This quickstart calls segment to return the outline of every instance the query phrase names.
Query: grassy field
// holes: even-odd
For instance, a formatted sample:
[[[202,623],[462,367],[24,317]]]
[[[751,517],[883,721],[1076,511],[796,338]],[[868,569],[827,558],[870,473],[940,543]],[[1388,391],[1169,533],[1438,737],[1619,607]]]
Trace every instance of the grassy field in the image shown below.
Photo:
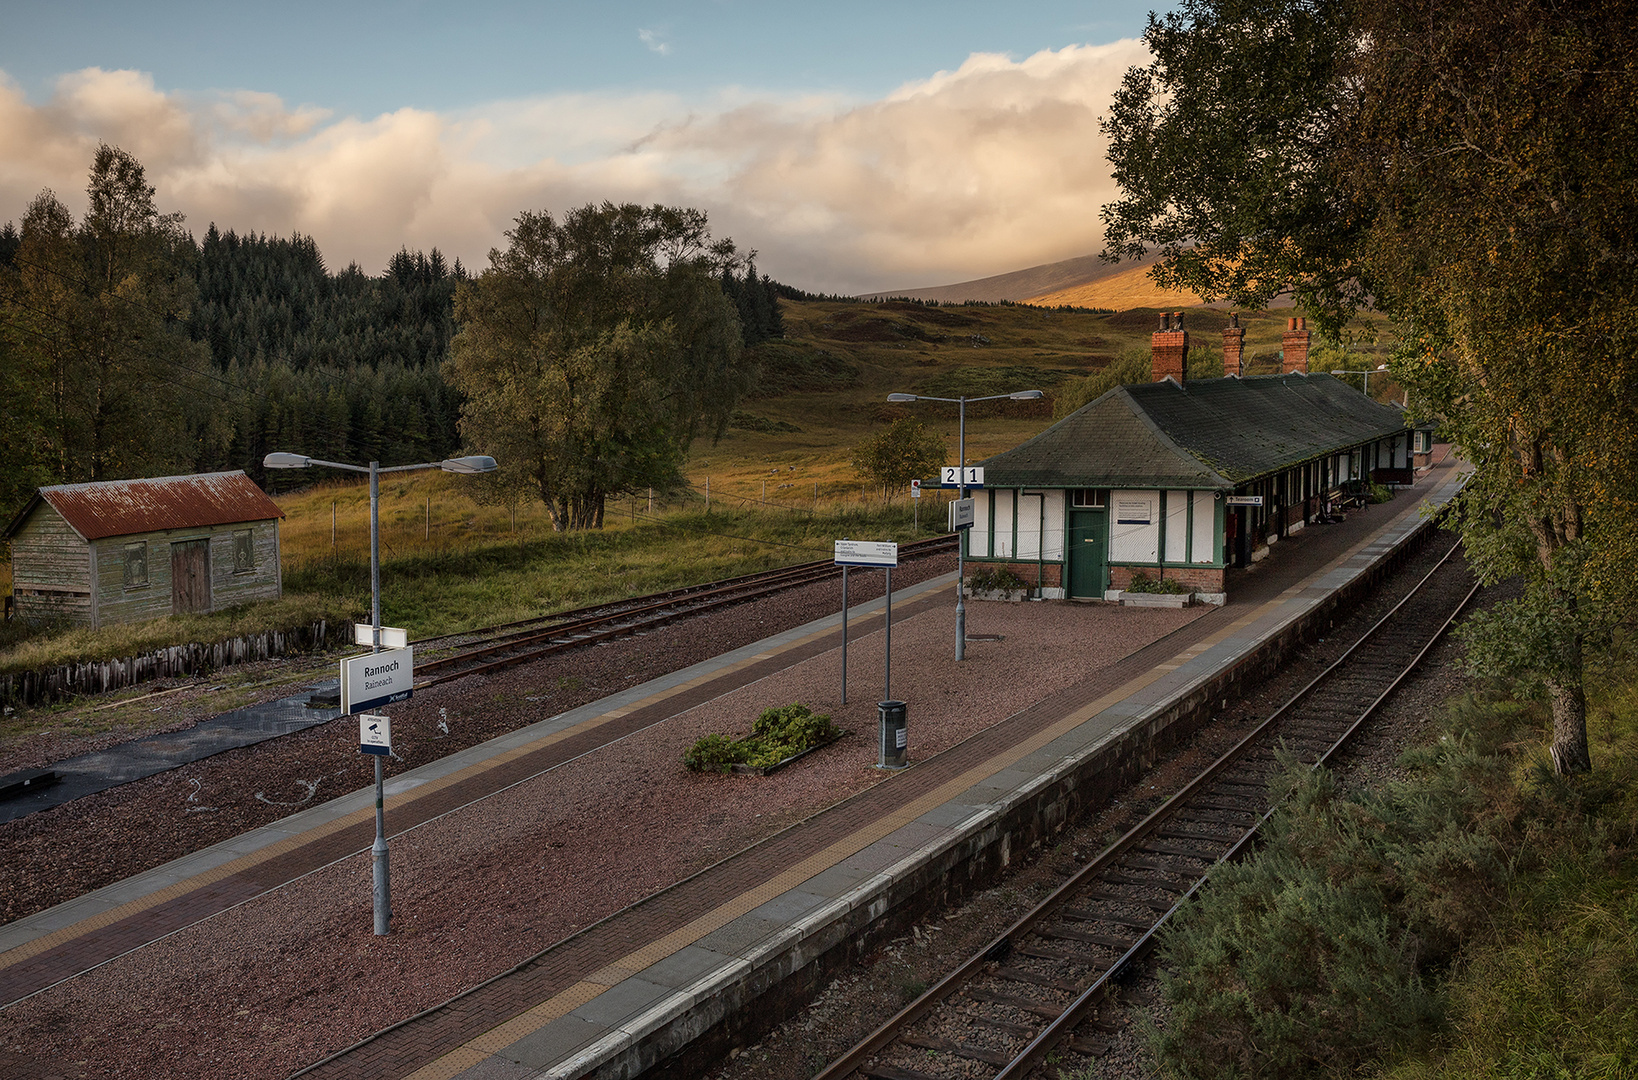
[[[914,415],[945,436],[950,464],[957,457],[958,413],[954,404],[887,404],[889,392],[971,397],[1040,388],[1041,401],[979,403],[967,409],[966,453],[973,462],[1032,437],[1052,422],[1055,398],[1120,356],[1146,350],[1158,313],[1145,308],[1115,314],[1009,305],[943,306],[889,302],[785,302],[785,338],[758,347],[763,377],[722,439],[696,442],[686,472],[691,489],[668,500],[640,496],[612,500],[599,533],[556,535],[538,500],[509,507],[476,503],[474,480],[431,471],[390,476],[382,487],[381,523],[384,620],[422,637],[827,555],[838,536],[909,539],[913,530],[911,500],[897,492],[889,504],[852,469],[853,448],[899,416]],[[349,477],[276,496],[287,517],[280,528],[286,598],[277,604],[202,617],[175,618],[99,631],[40,633],[12,623],[0,630],[0,671],[136,652],[177,641],[204,640],[324,618],[334,621],[365,615],[368,607],[368,486]],[[1286,312],[1242,315],[1250,370],[1275,371]],[[1225,312],[1196,308],[1187,315],[1197,356],[1218,359]],[[930,491],[919,507],[923,536],[943,520],[946,493]],[[1385,378],[1370,387],[1378,397],[1397,391]],[[9,560],[0,572],[0,589],[9,590]]]

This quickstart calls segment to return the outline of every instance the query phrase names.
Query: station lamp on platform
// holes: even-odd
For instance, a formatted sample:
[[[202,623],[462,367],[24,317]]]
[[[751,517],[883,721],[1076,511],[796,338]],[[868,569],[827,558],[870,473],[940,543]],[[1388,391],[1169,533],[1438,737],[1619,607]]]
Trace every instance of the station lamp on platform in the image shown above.
[[[1384,363],[1373,369],[1356,370],[1334,369],[1328,372],[1333,375],[1347,375],[1358,374],[1362,376],[1362,392],[1368,397],[1368,380],[1371,375],[1387,371],[1388,366]]]
[[[977,397],[958,397],[952,398],[904,393],[890,393],[886,400],[890,403],[908,403],[918,401],[931,401],[958,404],[959,414],[958,441],[958,499],[966,499],[965,424],[965,405],[970,402],[1001,400],[1023,401],[1040,399],[1044,393],[1039,390],[1026,390],[1012,393]],[[964,572],[964,542],[958,545],[958,563],[956,625],[956,661],[963,661],[965,657],[966,625],[963,578]]]
[[[493,458],[483,455],[447,459],[443,461],[384,467],[373,461],[366,466],[327,461],[289,452],[272,452],[264,456],[263,468],[291,469],[319,466],[369,474],[370,493],[370,569],[372,596],[372,651],[380,653],[382,640],[381,621],[379,538],[379,478],[381,474],[433,469],[460,474],[478,474],[492,471],[498,466]],[[382,757],[375,754],[376,806],[376,836],[372,851],[374,903],[374,934],[387,934],[391,911],[387,848],[384,833],[384,783]]]

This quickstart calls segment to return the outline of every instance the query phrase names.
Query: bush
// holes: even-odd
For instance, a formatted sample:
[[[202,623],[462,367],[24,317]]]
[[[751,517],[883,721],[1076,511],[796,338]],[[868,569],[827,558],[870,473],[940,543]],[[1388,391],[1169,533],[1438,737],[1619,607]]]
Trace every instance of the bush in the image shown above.
[[[705,735],[684,755],[684,765],[692,771],[729,772],[735,763],[764,768],[840,737],[845,732],[832,723],[830,714],[814,714],[806,704],[794,703],[786,706],[766,708],[753,725],[751,734],[743,739],[735,740],[720,734]]]
[[[982,565],[966,579],[969,591],[1011,594],[1030,590],[1030,586],[1007,566]]]
[[[1153,579],[1140,572],[1133,575],[1131,581],[1124,591],[1135,593],[1175,595],[1190,591],[1177,581],[1163,578]]]
[[[1150,1029],[1150,1045],[1168,1074],[1191,1077],[1356,1075],[1375,1066],[1394,1080],[1488,1076],[1638,1076],[1638,979],[1630,959],[1638,936],[1638,903],[1632,900],[1638,853],[1638,756],[1638,698],[1629,667],[1600,686],[1588,727],[1606,732],[1601,772],[1573,778],[1557,777],[1537,744],[1546,713],[1537,703],[1471,696],[1452,703],[1436,741],[1402,755],[1409,780],[1343,797],[1328,774],[1290,766],[1275,788],[1291,796],[1269,822],[1262,850],[1238,865],[1224,866],[1164,936],[1162,988],[1173,1009],[1166,1030]]]
[[[745,750],[739,742],[720,734],[708,734],[697,740],[683,758],[684,764],[689,770],[698,772],[711,771],[727,773],[732,765],[742,763],[746,760]]]

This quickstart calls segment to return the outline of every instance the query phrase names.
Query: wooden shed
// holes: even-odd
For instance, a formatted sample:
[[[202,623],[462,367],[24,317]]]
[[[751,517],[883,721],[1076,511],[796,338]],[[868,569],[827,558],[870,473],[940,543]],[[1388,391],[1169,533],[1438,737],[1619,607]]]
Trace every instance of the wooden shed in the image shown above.
[[[278,524],[283,512],[243,471],[42,487],[3,533],[11,545],[14,609],[17,617],[97,627],[189,612],[206,612],[250,601],[279,598],[282,588]]]

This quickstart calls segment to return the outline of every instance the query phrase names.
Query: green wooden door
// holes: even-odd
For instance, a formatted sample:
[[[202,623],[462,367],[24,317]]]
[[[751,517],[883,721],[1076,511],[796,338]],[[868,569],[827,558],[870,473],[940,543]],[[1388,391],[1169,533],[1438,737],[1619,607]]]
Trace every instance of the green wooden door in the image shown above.
[[[1071,510],[1069,525],[1068,562],[1069,570],[1068,597],[1101,599],[1107,587],[1107,568],[1105,510]]]

